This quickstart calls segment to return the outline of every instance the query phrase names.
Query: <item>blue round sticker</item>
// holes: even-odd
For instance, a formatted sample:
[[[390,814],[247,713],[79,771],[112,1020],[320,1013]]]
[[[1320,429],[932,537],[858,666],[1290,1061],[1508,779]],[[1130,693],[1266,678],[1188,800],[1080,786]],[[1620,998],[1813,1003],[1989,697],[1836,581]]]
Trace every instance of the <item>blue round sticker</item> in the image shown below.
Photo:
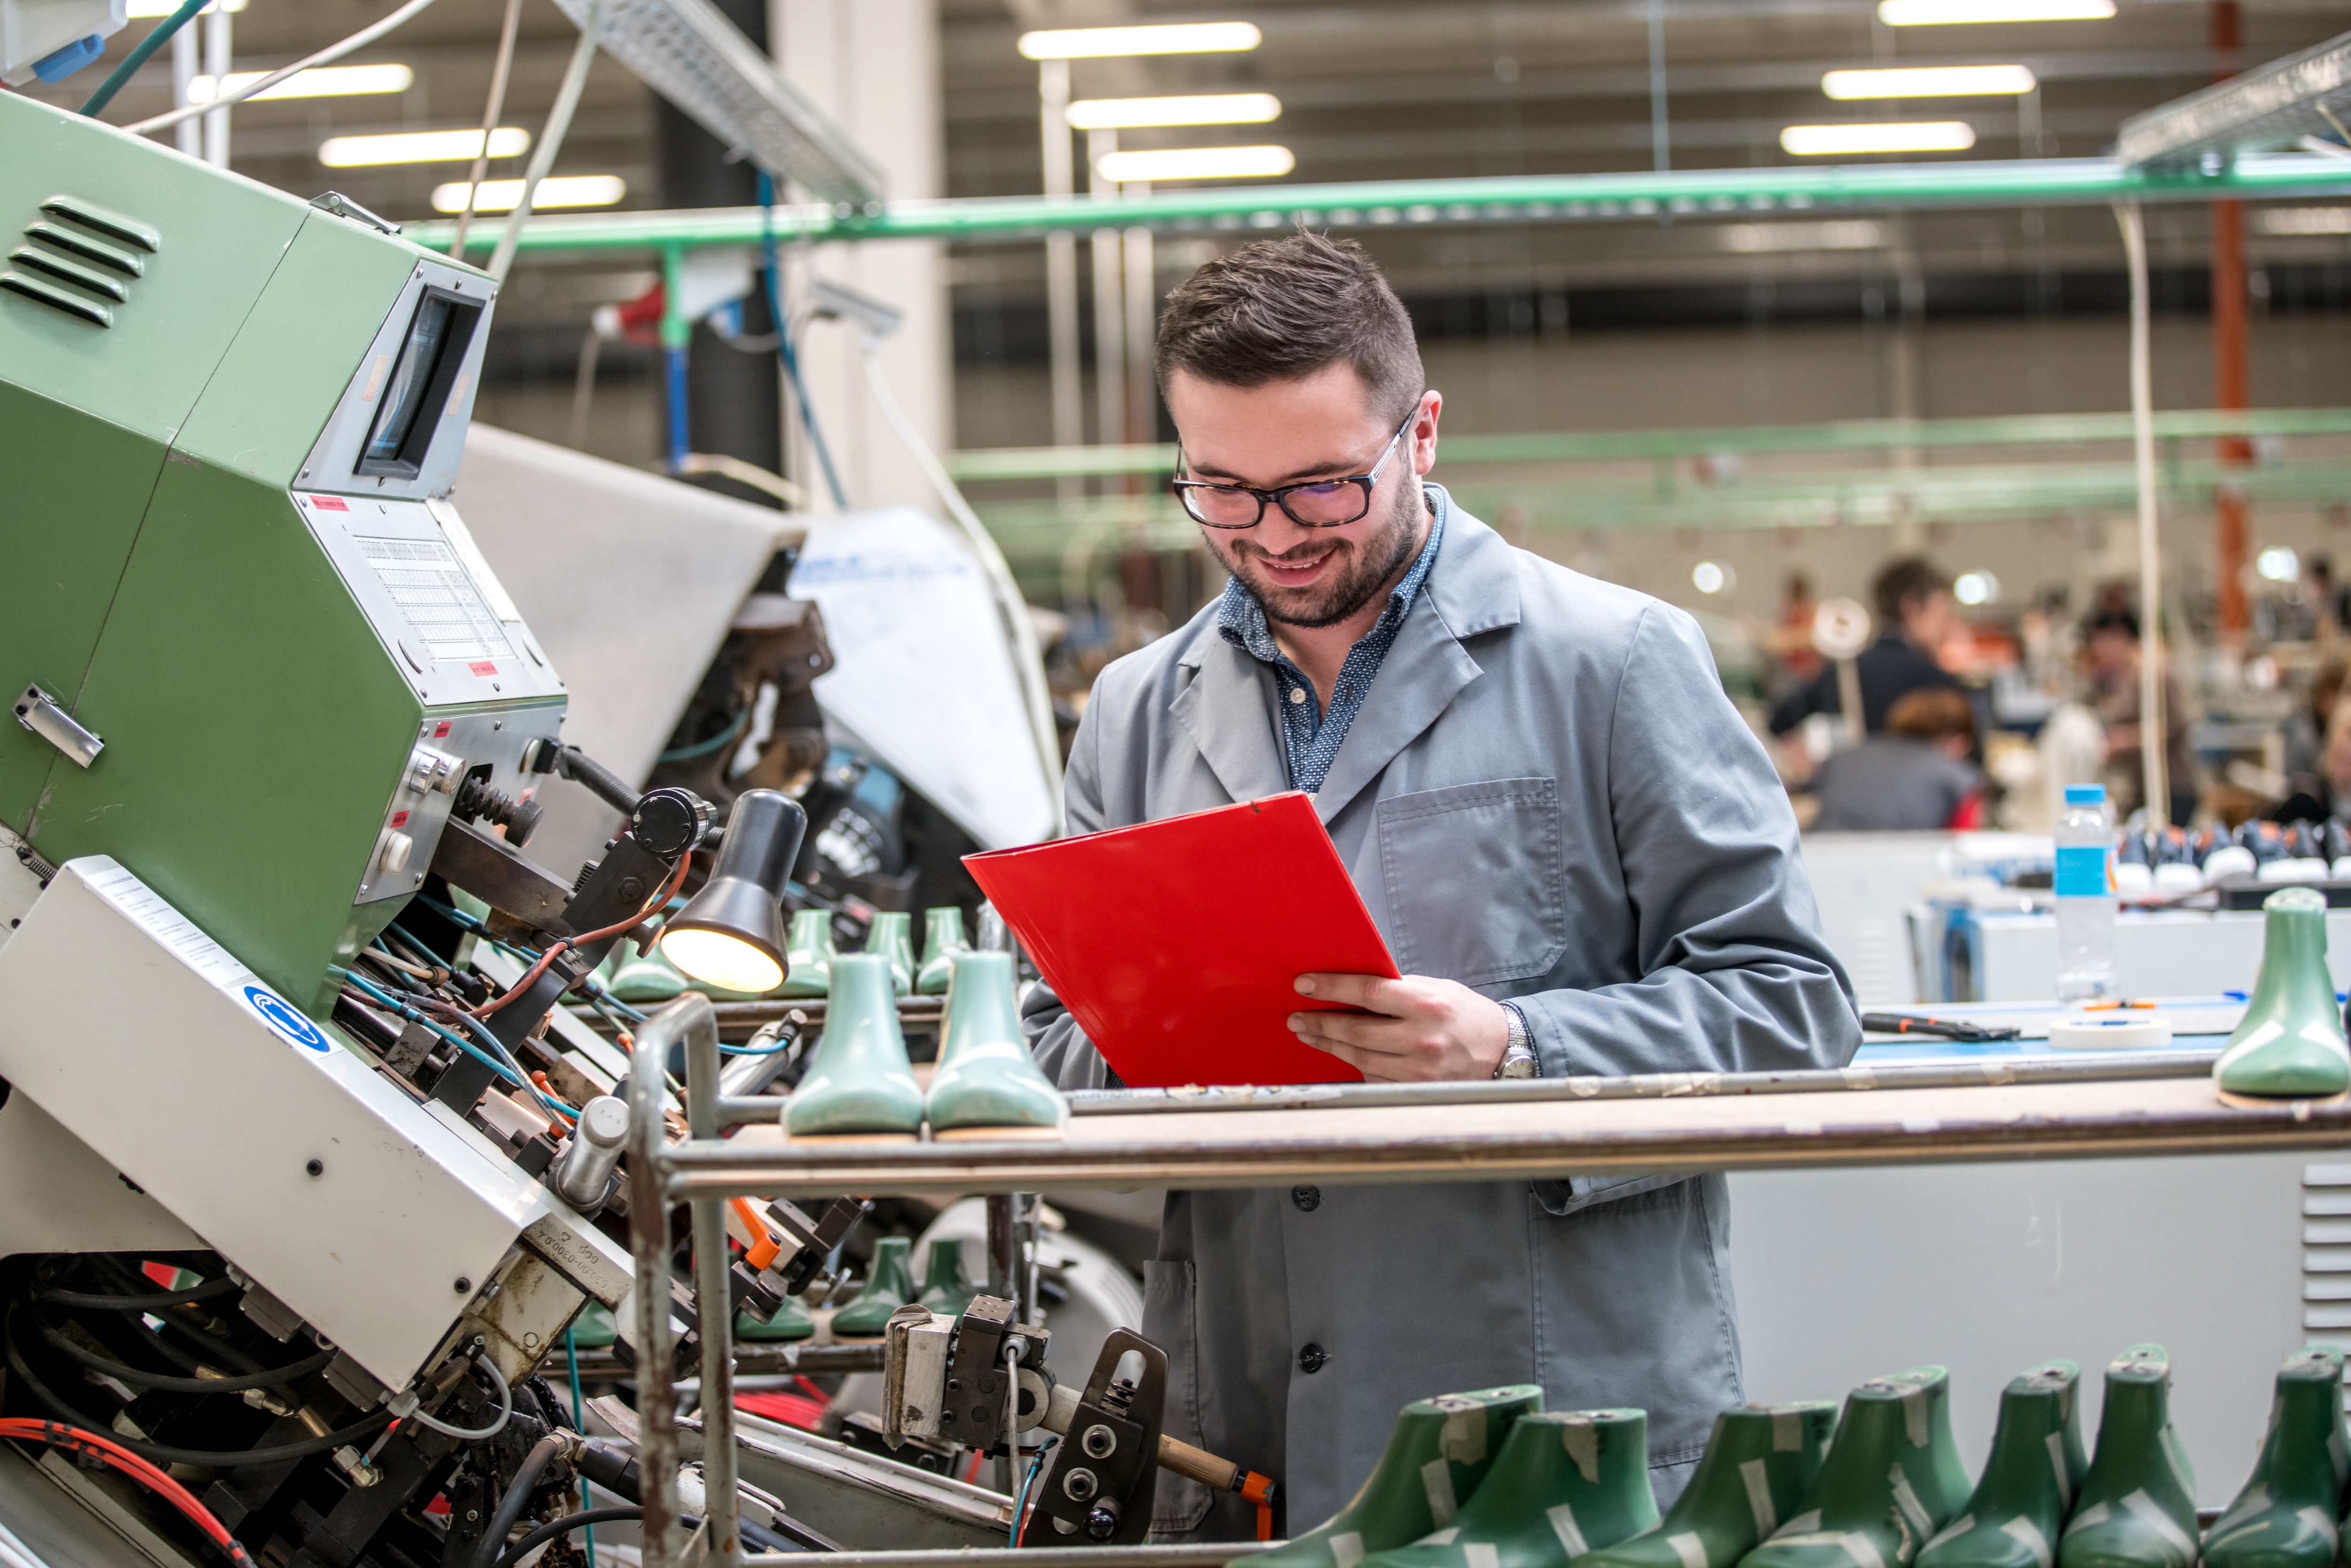
[[[285,1000],[259,986],[246,986],[244,990],[245,998],[265,1022],[293,1043],[314,1051],[324,1053],[332,1050],[331,1044],[316,1025]]]

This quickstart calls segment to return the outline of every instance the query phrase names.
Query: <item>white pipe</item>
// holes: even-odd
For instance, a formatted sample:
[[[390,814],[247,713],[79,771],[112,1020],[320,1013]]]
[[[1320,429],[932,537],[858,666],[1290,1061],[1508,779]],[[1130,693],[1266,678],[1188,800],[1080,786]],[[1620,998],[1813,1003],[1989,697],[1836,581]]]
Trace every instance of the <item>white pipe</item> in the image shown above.
[[[210,113],[263,93],[306,68],[332,62],[380,38],[433,4],[434,0],[410,0],[409,4],[366,28],[262,78],[235,92],[203,104],[190,104],[123,128],[133,134],[147,134],[176,124],[192,117]]]
[[[536,190],[549,170],[579,103],[606,23],[611,0],[594,0],[574,50],[544,131],[528,167],[520,197],[510,213],[486,271],[502,282],[511,267],[521,233],[528,219]]]
[[[2158,492],[2154,441],[2149,287],[2143,211],[2137,202],[2118,204],[2115,209],[2126,248],[2130,281],[2130,340],[2129,374],[2138,503],[2137,526],[2140,574],[2141,644],[2139,723],[2145,802],[2148,822],[2159,827],[2170,825],[2167,776],[2168,727],[2164,707]]]
[[[204,63],[217,91],[230,75],[233,63],[232,16],[225,5],[218,5],[203,14]],[[226,102],[215,96],[214,106],[202,120],[203,157],[206,162],[224,169],[229,166],[230,110]]]
[[[172,37],[174,108],[189,106],[192,80],[199,73],[197,27],[183,25]],[[183,120],[175,128],[176,145],[180,152],[191,157],[202,157],[202,128],[193,120]]]

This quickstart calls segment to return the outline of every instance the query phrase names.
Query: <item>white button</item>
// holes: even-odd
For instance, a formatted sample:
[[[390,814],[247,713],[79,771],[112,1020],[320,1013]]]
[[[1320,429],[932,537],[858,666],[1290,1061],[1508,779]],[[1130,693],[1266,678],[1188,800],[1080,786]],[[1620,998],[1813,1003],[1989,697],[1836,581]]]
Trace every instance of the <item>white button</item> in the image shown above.
[[[1306,694],[1302,688],[1293,688],[1290,694],[1290,701],[1294,705],[1301,703],[1306,699]]]
[[[413,841],[411,836],[397,831],[387,831],[383,837],[378,856],[380,868],[387,875],[399,875],[408,865],[413,848]]]

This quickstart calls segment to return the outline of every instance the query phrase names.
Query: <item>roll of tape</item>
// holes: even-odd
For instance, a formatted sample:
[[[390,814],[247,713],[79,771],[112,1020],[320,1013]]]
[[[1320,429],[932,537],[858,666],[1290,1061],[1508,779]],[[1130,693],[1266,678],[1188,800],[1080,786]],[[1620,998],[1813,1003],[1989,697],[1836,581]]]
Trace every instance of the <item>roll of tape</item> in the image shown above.
[[[2168,1019],[2146,1014],[2109,1013],[2056,1019],[2050,1026],[2050,1045],[2056,1050],[2158,1050],[2170,1045],[2174,1028]]]

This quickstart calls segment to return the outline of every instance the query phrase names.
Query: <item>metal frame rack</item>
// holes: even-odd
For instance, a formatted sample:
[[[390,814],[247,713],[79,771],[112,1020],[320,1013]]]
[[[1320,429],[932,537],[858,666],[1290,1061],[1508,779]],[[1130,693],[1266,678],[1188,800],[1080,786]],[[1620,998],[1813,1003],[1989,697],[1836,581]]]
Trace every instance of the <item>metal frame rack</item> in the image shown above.
[[[1677,1074],[1479,1083],[1094,1092],[1074,1095],[1068,1134],[1057,1142],[794,1145],[780,1136],[775,1099],[720,1096],[717,1018],[706,998],[689,996],[655,1015],[634,1039],[631,1081],[631,1218],[640,1368],[671,1364],[670,1206],[690,1205],[696,1301],[728,1301],[724,1203],[728,1197],[842,1192],[1000,1193],[1085,1185],[1249,1187],[1302,1179],[1323,1183],[1520,1179],[1576,1175],[1691,1174],[1729,1170],[2283,1151],[2351,1147],[2351,1104],[2290,1101],[2240,1107],[2220,1103],[2209,1077],[2214,1051],[1741,1074]],[[742,1552],[737,1511],[730,1312],[701,1312],[704,1484],[709,1510],[693,1561],[737,1568],[792,1561]],[[647,1568],[684,1563],[675,1483],[681,1448],[671,1384],[651,1377],[639,1384]],[[1167,1568],[1217,1563],[1256,1548],[1249,1546],[843,1554],[842,1568],[935,1568],[997,1562],[1043,1568]],[[686,1138],[670,1143],[661,1074],[672,1048],[684,1045]]]

